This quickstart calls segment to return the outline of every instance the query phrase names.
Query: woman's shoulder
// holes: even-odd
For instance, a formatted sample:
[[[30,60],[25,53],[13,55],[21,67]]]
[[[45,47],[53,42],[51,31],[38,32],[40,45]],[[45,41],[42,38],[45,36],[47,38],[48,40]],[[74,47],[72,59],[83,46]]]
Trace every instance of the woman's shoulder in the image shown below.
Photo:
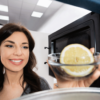
[[[47,81],[42,77],[40,77],[41,90],[46,90],[51,89],[51,88]]]
[[[40,77],[40,79],[41,91],[46,90],[52,89],[51,88],[46,80],[42,77]],[[28,94],[31,92],[31,86],[30,88],[29,84],[26,84],[25,90],[24,91],[21,96]]]

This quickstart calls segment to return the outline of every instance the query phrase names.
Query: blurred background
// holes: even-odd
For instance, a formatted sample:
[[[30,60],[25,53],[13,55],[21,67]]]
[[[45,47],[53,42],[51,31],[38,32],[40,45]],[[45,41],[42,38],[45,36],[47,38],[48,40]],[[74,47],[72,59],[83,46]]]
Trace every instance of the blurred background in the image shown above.
[[[35,66],[39,69],[34,69],[38,75],[39,75],[45,78],[49,83],[52,88],[53,88],[54,83],[56,83],[56,79],[49,75],[49,69],[47,64],[44,64],[44,62],[46,62],[48,54],[48,50],[46,49],[44,49],[44,47],[48,47],[48,36],[56,31],[73,22],[91,12],[91,11],[78,7],[67,4],[62,3],[55,0],[0,0],[0,28],[4,25],[8,23],[19,23],[25,26],[31,33],[35,41],[36,45],[34,50],[32,51],[35,53],[37,60],[37,66]]]

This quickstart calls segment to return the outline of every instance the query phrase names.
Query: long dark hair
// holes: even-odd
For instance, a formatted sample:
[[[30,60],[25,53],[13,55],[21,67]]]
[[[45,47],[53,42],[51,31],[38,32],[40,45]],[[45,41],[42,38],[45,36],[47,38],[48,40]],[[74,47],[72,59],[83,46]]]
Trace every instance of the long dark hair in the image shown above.
[[[21,80],[22,75],[24,79],[22,83],[22,87],[25,92],[24,85],[25,81],[30,87],[31,88],[31,92],[30,93],[36,92],[41,90],[40,83],[40,79],[38,75],[33,71],[33,69],[36,65],[37,62],[36,61],[35,55],[34,55],[33,51],[35,44],[34,40],[31,35],[29,31],[23,26],[19,24],[10,23],[5,25],[0,29],[0,46],[3,41],[4,40],[14,33],[14,32],[18,31],[16,32],[20,31],[18,32],[23,32],[26,36],[29,42],[29,60],[27,64],[24,68],[23,71],[23,76],[22,74],[20,78]],[[4,80],[4,76],[3,71],[4,71],[4,67],[0,59],[0,91],[2,91],[3,87]]]

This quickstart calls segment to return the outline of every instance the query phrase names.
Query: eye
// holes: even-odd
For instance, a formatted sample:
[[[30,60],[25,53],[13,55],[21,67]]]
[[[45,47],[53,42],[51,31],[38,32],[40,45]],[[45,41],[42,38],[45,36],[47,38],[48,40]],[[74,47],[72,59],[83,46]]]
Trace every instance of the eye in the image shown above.
[[[28,49],[30,47],[24,46],[23,47],[24,49]]]
[[[12,48],[14,46],[12,45],[6,45],[6,47]]]

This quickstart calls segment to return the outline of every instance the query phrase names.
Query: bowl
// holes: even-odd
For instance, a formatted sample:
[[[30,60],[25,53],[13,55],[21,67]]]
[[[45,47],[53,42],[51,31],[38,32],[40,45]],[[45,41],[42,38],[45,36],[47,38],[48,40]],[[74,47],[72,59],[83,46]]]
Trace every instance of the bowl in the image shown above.
[[[60,58],[60,53],[53,53],[48,55],[48,62],[50,67],[54,74],[55,75],[60,78],[65,80],[80,79],[86,78],[91,76],[97,69],[100,63],[100,54],[99,52],[95,52],[97,53],[93,54],[92,59],[95,59],[90,63],[88,63],[87,58],[90,58],[91,60],[91,56],[73,57],[75,56],[71,57],[66,57],[63,59],[67,60],[71,60],[69,59],[73,60],[74,63],[71,63],[71,61],[68,63],[64,63],[60,60],[64,58]],[[84,63],[80,62],[82,63],[77,63],[76,65],[76,60],[77,62],[76,58],[82,60],[80,61],[84,61]],[[77,71],[74,70],[78,69],[77,70]],[[81,70],[83,71],[80,71]]]
[[[64,88],[60,89],[46,90],[39,92],[27,94],[27,95],[14,99],[12,100],[100,100],[100,88],[90,88],[86,87],[88,88]]]

